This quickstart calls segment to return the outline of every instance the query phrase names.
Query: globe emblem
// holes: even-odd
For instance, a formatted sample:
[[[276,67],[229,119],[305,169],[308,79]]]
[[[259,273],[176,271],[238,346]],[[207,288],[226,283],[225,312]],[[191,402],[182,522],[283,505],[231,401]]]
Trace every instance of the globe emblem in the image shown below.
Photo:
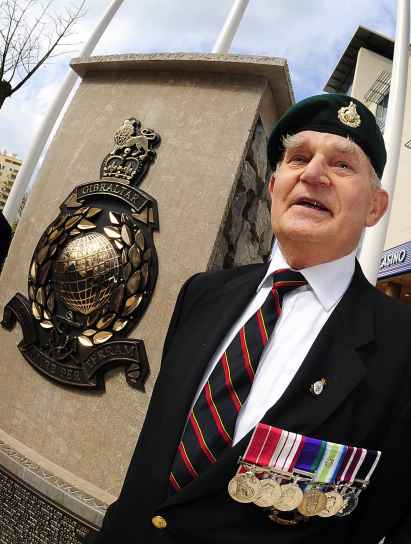
[[[100,308],[109,301],[112,289],[117,281],[119,274],[119,260],[118,255],[108,239],[103,234],[92,232],[81,236],[69,242],[63,249],[54,263],[53,276],[55,292],[65,303],[68,307],[84,315],[88,315]]]

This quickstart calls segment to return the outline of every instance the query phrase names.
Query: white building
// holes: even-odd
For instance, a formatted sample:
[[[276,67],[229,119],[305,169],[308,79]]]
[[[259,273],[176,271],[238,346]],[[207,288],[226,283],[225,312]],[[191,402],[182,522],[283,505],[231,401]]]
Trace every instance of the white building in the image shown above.
[[[336,92],[350,95],[364,102],[374,114],[383,132],[386,116],[391,77],[394,42],[388,38],[360,26],[347,47],[324,88],[328,92]],[[411,86],[408,80],[407,96],[399,166],[389,225],[379,272],[377,286],[390,295],[411,303]]]
[[[22,161],[14,154],[9,153],[5,150],[0,152],[0,210],[3,209],[8,196],[21,165]]]

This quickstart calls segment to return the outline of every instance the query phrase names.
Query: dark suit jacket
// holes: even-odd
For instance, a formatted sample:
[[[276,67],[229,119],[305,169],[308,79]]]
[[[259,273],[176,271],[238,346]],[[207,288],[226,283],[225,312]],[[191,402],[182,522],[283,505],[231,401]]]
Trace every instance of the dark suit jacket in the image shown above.
[[[7,256],[8,250],[11,242],[12,236],[12,231],[11,227],[8,222],[4,216],[2,211],[0,211],[0,271]]]
[[[142,431],[119,498],[107,513],[102,532],[94,541],[98,544],[182,543],[247,544],[327,542],[340,543],[377,544],[384,535],[387,543],[411,543],[408,514],[410,505],[409,434],[411,419],[410,385],[411,357],[411,308],[388,298],[369,284],[357,264],[351,285],[318,336],[297,374],[281,398],[265,415],[262,421],[268,424],[339,443],[382,450],[382,458],[368,489],[361,494],[359,507],[349,517],[315,518],[296,528],[281,527],[270,521],[266,511],[252,504],[238,504],[227,494],[227,483],[236,472],[238,456],[243,453],[251,432],[234,447],[227,449],[219,461],[172,498],[167,497],[168,477],[190,406],[208,362],[226,333],[253,295],[266,270],[266,265],[252,265],[236,269],[196,275],[187,282],[180,292],[165,343],[162,364]],[[311,383],[324,377],[328,382],[322,395],[316,398],[309,391]],[[155,529],[150,521],[154,515],[162,515],[167,521],[167,529]]]

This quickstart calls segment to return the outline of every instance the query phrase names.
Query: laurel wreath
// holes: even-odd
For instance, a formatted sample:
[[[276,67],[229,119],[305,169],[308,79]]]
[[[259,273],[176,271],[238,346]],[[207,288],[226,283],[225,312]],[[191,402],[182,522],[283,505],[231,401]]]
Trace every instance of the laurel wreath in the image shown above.
[[[109,239],[119,255],[120,265],[120,275],[118,284],[112,291],[109,302],[88,317],[86,323],[86,327],[77,337],[80,344],[87,348],[108,341],[114,334],[124,329],[130,320],[134,319],[137,311],[147,293],[152,253],[138,218],[138,214],[133,214],[134,218],[127,214],[108,211],[109,223],[103,227],[104,235]],[[55,325],[53,321],[56,300],[50,277],[53,261],[58,252],[69,238],[73,239],[88,231],[95,229],[97,225],[91,220],[104,211],[100,208],[82,207],[71,214],[60,214],[44,233],[35,250],[30,266],[28,292],[33,316],[43,329],[52,329]]]

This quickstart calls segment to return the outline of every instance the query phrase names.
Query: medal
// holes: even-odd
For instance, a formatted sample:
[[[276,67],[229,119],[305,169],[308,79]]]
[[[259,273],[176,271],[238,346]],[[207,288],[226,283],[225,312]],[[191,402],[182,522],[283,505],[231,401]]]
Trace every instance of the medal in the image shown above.
[[[320,512],[317,515],[321,517],[330,517],[337,514],[344,504],[344,500],[340,493],[336,491],[325,492],[325,495],[327,500],[326,507]]]
[[[343,517],[348,515],[352,513],[358,505],[359,499],[358,495],[354,492],[347,492],[343,497],[343,504],[341,508],[337,513],[336,515],[339,517]]]
[[[240,467],[235,477],[229,482],[228,491],[231,497],[239,503],[253,503],[257,506],[270,509],[269,519],[283,525],[295,525],[302,520],[306,521],[316,515],[323,518],[335,516],[345,516],[351,514],[357,506],[361,490],[366,488],[381,456],[381,452],[353,446],[348,446],[302,435],[267,425],[260,422],[256,427],[243,456],[239,459]],[[318,395],[322,392],[315,389],[313,393]]]
[[[298,511],[303,515],[309,517],[319,514],[320,512],[324,510],[327,504],[327,499],[325,493],[317,489],[313,488],[305,491],[301,502],[298,507]]]
[[[301,502],[303,498],[303,493],[299,486],[294,483],[288,483],[280,486],[281,491],[281,495],[279,500],[275,501],[273,505],[276,510],[283,511],[290,511],[296,508]]]
[[[260,481],[259,490],[259,494],[258,498],[251,501],[258,506],[263,507],[267,507],[272,506],[275,502],[279,500],[281,496],[281,488],[280,484],[276,481],[272,479],[265,479]]]
[[[231,497],[236,501],[242,503],[250,503],[259,496],[260,481],[254,474],[250,472],[235,475],[230,481],[228,485],[228,492]]]

